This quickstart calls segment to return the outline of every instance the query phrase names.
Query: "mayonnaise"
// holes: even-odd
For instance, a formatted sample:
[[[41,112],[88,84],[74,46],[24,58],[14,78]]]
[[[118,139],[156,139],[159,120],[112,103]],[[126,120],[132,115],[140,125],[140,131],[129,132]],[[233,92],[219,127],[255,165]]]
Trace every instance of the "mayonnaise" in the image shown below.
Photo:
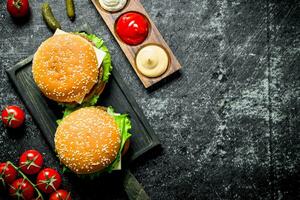
[[[115,12],[120,10],[124,8],[127,2],[127,0],[99,0],[99,2],[102,8],[110,12]]]
[[[139,51],[136,56],[136,66],[139,71],[139,72],[148,77],[157,77],[161,75],[167,70],[169,63],[169,58],[167,52],[161,47],[157,45],[148,45],[139,50]]]

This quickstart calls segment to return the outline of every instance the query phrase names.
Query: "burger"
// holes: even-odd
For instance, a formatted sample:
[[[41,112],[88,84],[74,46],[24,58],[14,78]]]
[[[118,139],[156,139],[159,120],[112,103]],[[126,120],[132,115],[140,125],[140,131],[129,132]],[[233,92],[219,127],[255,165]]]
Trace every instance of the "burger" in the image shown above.
[[[127,115],[115,113],[112,107],[105,108],[101,107],[83,107],[85,108],[80,108],[63,118],[58,127],[55,136],[55,149],[62,164],[71,171],[79,175],[88,176],[93,176],[98,175],[104,172],[110,172],[121,169],[121,158],[127,150],[129,145],[129,139],[132,135],[128,132],[131,127],[131,123]]]
[[[42,43],[36,52],[33,59],[32,71],[34,80],[43,94],[50,99],[64,105],[70,105],[86,103],[90,105],[94,104],[103,90],[109,78],[112,69],[110,53],[105,45],[104,46],[103,40],[94,35],[85,33],[67,33],[61,30],[57,29],[54,35]]]

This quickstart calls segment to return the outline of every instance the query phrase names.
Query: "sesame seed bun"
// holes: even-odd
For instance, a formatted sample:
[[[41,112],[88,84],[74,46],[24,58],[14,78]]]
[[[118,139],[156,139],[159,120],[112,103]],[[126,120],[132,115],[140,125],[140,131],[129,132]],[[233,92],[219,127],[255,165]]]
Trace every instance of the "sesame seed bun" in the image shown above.
[[[95,51],[92,44],[84,38],[78,35],[72,34],[62,34],[60,35],[55,35],[49,38],[41,44],[34,56],[32,68],[33,77],[37,85],[45,96],[55,101],[65,103],[75,103],[73,102],[81,103],[85,98],[98,83],[104,88],[103,83],[101,83],[102,71],[98,69],[98,63]],[[102,93],[103,89],[100,88]]]
[[[109,115],[106,111],[98,107],[85,107],[75,111],[63,119],[57,129],[55,136],[55,148],[61,162],[74,172],[78,174],[88,174],[100,171],[104,169],[115,160],[121,145],[121,140],[120,131],[113,117]]]

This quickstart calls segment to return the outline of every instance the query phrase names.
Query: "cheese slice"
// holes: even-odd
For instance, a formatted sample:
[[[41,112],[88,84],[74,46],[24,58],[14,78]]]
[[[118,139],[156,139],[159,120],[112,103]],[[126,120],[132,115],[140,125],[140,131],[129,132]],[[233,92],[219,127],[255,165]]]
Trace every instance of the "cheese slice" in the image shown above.
[[[104,58],[106,54],[105,52],[100,49],[97,48],[93,46],[94,49],[96,54],[98,64],[98,68],[100,68],[101,64],[102,63]],[[55,33],[54,34],[54,35],[67,34],[71,34],[69,33],[68,33],[59,29],[56,29]]]

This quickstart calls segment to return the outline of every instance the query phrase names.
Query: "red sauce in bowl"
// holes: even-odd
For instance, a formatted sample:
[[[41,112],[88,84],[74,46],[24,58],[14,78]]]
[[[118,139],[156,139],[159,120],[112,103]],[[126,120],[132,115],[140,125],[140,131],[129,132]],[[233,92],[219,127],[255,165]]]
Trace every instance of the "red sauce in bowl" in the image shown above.
[[[147,38],[149,30],[149,23],[146,17],[143,15],[139,13],[135,12],[127,12],[119,17],[116,23],[116,32],[120,39],[124,42],[129,45],[137,45],[141,43]]]

